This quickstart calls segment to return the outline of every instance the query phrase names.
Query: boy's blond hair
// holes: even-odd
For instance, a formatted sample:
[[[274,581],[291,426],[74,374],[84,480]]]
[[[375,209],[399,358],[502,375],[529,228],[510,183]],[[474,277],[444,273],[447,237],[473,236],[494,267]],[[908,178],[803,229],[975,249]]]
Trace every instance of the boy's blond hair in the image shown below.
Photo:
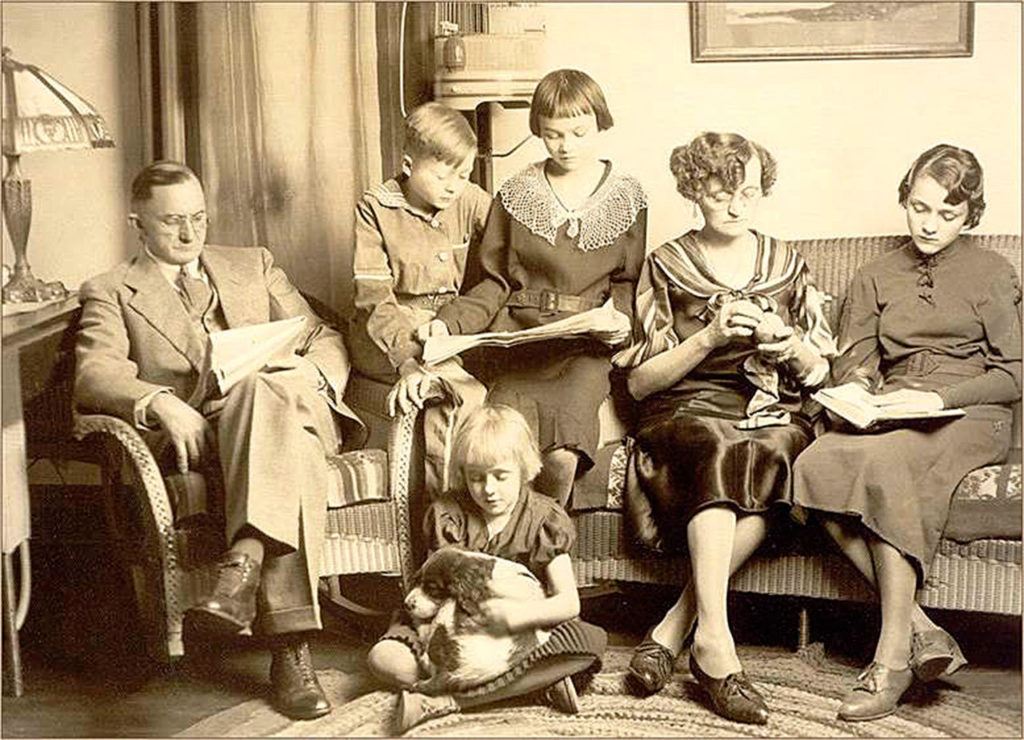
[[[491,466],[512,458],[518,464],[524,483],[529,483],[539,474],[542,465],[537,443],[526,419],[515,409],[503,404],[484,404],[471,412],[462,420],[455,435],[451,458],[454,488],[466,489],[463,470],[466,465]]]
[[[437,102],[428,102],[414,109],[407,117],[404,124],[404,142],[403,153],[413,158],[428,156],[452,166],[462,164],[477,148],[477,138],[463,115],[454,109]]]

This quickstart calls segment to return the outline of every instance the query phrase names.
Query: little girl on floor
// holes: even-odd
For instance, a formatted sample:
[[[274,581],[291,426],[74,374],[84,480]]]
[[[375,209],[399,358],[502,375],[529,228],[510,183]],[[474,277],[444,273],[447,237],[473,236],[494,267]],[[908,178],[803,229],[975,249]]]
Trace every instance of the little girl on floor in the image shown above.
[[[547,597],[542,601],[522,602],[510,599],[491,599],[482,608],[492,632],[509,634],[530,629],[551,629],[551,637],[506,674],[458,695],[431,697],[408,690],[421,678],[418,656],[424,648],[408,615],[401,610],[390,628],[368,653],[369,669],[382,681],[402,690],[399,718],[401,732],[426,719],[548,688],[547,697],[556,707],[571,714],[577,711],[577,696],[570,677],[591,667],[603,654],[607,639],[603,629],[578,620],[580,602],[569,552],[576,536],[573,524],[559,503],[534,491],[531,484],[542,466],[537,444],[523,415],[508,406],[487,404],[469,413],[457,431],[452,454],[455,489],[432,503],[425,514],[424,527],[430,551],[454,545],[519,562],[528,568],[545,586]]]

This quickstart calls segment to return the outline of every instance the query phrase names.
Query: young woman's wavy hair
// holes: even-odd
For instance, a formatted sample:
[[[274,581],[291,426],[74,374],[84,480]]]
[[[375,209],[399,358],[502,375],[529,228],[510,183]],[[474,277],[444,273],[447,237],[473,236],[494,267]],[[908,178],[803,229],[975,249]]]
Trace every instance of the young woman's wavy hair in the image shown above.
[[[775,159],[764,147],[738,134],[728,133],[704,132],[687,144],[673,149],[670,158],[670,169],[676,180],[678,192],[685,198],[695,202],[707,191],[709,180],[713,177],[718,177],[726,191],[734,192],[744,180],[747,164],[756,155],[762,166],[760,186],[764,195],[768,195],[776,180],[777,166]]]
[[[949,144],[939,144],[922,153],[914,162],[899,185],[899,204],[905,208],[915,180],[920,176],[928,175],[949,192],[944,201],[952,206],[967,202],[968,212],[964,228],[972,228],[979,223],[985,209],[982,167],[972,152]]]
[[[560,69],[549,73],[538,83],[533,95],[529,117],[530,131],[536,136],[541,136],[539,118],[569,118],[580,115],[594,114],[599,132],[608,129],[615,124],[601,88],[590,76],[581,71],[573,69]]]
[[[485,404],[466,415],[457,429],[451,454],[452,486],[458,490],[467,490],[463,470],[466,465],[489,467],[512,458],[518,464],[524,484],[531,482],[540,472],[542,463],[537,443],[526,419],[515,409],[503,404]]]

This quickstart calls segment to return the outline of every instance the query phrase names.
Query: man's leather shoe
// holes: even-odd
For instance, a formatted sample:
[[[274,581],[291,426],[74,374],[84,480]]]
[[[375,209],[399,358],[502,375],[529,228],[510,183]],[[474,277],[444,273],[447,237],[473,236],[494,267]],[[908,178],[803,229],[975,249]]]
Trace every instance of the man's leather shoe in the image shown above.
[[[303,641],[275,647],[272,652],[270,675],[272,690],[272,701],[274,708],[282,714],[292,719],[303,720],[313,719],[328,714],[332,708],[316,676],[307,642]]]
[[[427,720],[444,716],[460,711],[460,707],[451,695],[428,696],[421,693],[403,690],[399,698],[397,716],[397,729],[399,734],[403,734],[416,725]]]
[[[949,633],[940,628],[919,633],[915,632],[912,636],[909,665],[917,679],[923,682],[929,682],[937,679],[942,675],[951,675],[964,666],[967,662],[959,646]]]
[[[766,724],[769,716],[769,710],[763,697],[753,685],[743,671],[731,674],[722,679],[716,679],[706,674],[700,667],[691,652],[689,663],[691,673],[709,697],[713,710],[721,716],[732,721],[749,724]]]
[[[260,580],[260,564],[246,554],[229,551],[217,562],[217,580],[211,596],[199,602],[187,610],[186,617],[197,630],[207,634],[234,635],[250,629],[256,613],[256,594]]]
[[[896,711],[899,700],[913,682],[913,671],[908,667],[898,671],[873,661],[858,677],[858,682],[851,691],[846,694],[838,711],[838,718],[849,721],[864,721],[882,718]]]

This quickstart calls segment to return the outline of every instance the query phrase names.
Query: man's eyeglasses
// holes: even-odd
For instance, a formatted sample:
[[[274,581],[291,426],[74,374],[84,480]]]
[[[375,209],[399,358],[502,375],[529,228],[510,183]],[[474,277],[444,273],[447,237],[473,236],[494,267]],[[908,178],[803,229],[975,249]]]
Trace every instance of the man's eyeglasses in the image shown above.
[[[179,231],[184,227],[186,223],[190,224],[194,230],[198,230],[207,226],[208,222],[207,212],[203,211],[191,215],[181,214],[164,214],[158,220],[160,224],[170,231]]]

